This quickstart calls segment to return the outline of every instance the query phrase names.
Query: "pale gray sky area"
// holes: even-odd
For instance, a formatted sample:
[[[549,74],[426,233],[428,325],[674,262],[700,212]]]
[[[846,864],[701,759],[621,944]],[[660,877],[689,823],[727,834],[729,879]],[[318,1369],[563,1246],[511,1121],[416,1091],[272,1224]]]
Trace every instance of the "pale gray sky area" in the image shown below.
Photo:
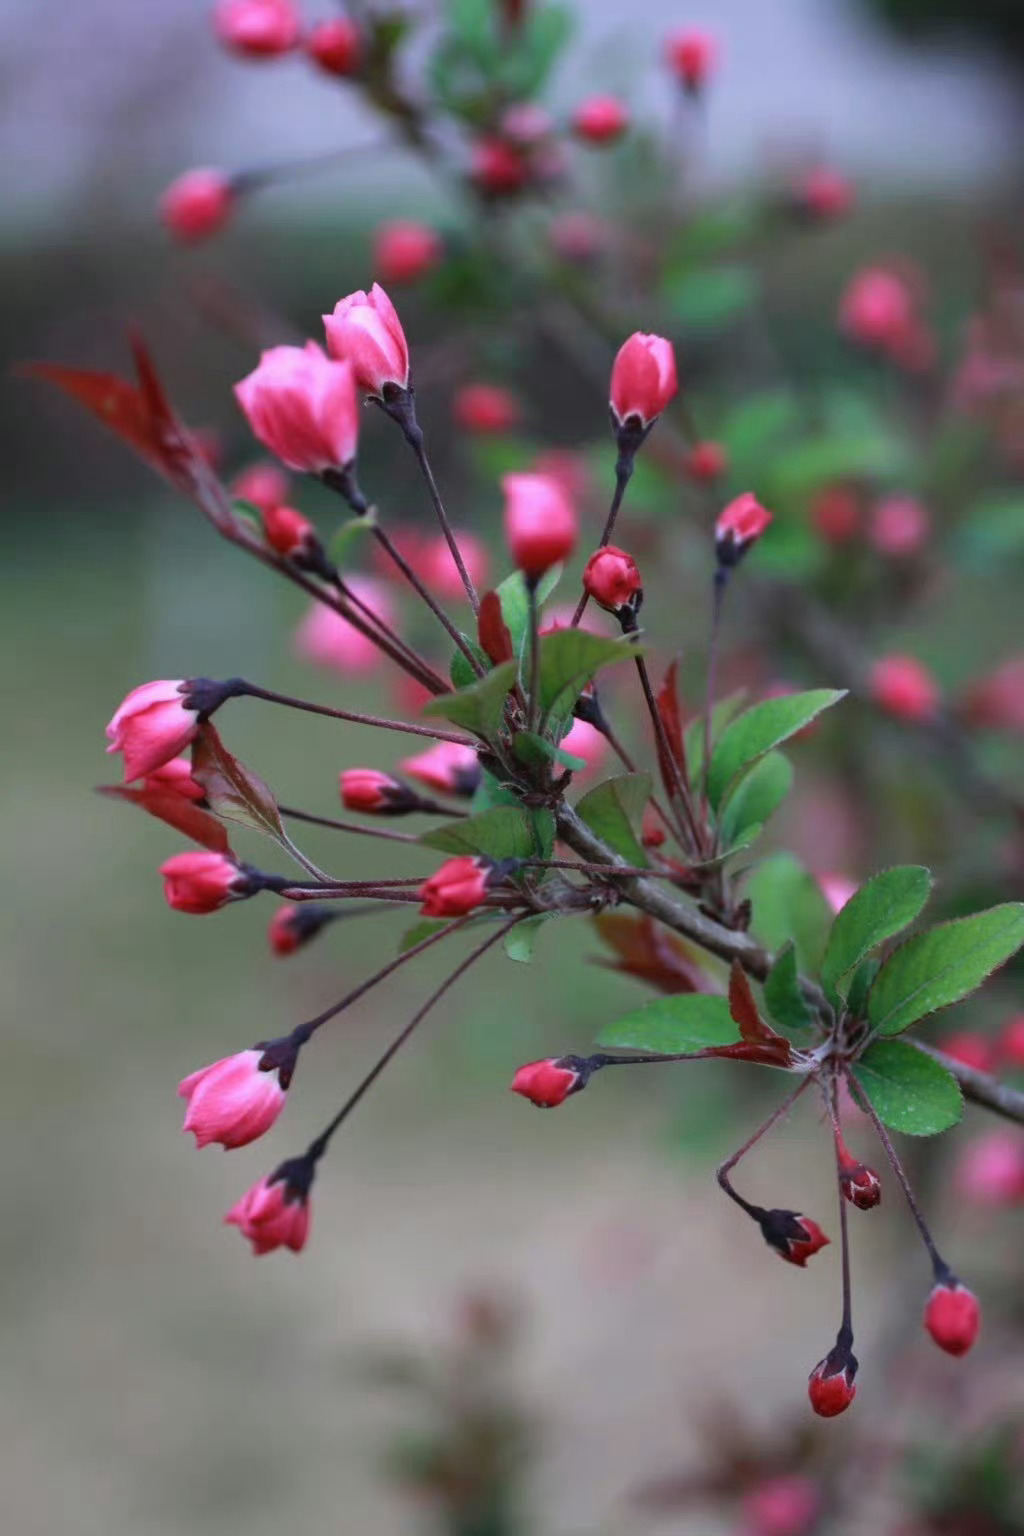
[[[847,169],[875,180],[950,185],[999,181],[1016,169],[1022,103],[999,59],[956,43],[911,51],[893,44],[855,0],[716,0],[690,6],[675,0],[579,0],[580,38],[555,85],[556,102],[566,106],[585,89],[604,83],[628,93],[639,115],[665,115],[671,90],[658,61],[660,38],[671,25],[704,23],[721,38],[722,67],[707,109],[708,174],[716,178],[743,175],[774,149],[818,148]],[[80,201],[89,209],[129,208],[189,163],[237,165],[367,138],[374,128],[347,90],[315,76],[301,58],[247,67],[224,56],[210,38],[208,0],[0,0],[0,146],[5,220],[33,226],[64,217]],[[311,19],[333,13],[329,0],[307,0]]]

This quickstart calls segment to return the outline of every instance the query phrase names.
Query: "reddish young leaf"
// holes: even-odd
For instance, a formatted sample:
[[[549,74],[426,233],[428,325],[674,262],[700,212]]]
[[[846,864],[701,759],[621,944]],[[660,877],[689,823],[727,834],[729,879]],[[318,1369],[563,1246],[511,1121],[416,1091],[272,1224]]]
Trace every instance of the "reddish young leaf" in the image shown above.
[[[656,697],[659,712],[667,739],[678,767],[685,781],[688,776],[681,713],[679,704],[677,679],[678,661],[673,661],[667,670],[661,688]]]
[[[710,980],[701,969],[694,950],[684,941],[646,915],[635,917],[622,913],[606,913],[594,918],[595,926],[602,939],[618,956],[617,960],[599,959],[598,964],[642,980],[666,995],[712,991]]]
[[[738,1025],[744,1042],[743,1046],[722,1048],[731,1054],[776,1065],[788,1065],[792,1059],[792,1049],[788,1040],[773,1029],[761,1016],[748,979],[739,962],[734,959],[730,973],[728,1000],[731,1016]]]
[[[163,465],[161,437],[155,428],[148,404],[136,386],[112,374],[72,368],[41,362],[21,365],[18,373],[51,382],[81,404],[113,432],[128,442],[149,462],[162,469]]]
[[[287,843],[276,800],[266,784],[227,750],[213,724],[205,722],[192,744],[192,776],[203,788],[212,811],[224,819],[237,822],[267,833],[282,843]]]
[[[99,793],[137,805],[150,814],[201,845],[215,852],[232,854],[225,828],[212,813],[179,794],[168,790],[120,785],[98,786]]]
[[[494,665],[513,660],[515,654],[510,633],[503,617],[500,600],[496,592],[490,590],[482,597],[478,619],[478,633],[480,646]]]

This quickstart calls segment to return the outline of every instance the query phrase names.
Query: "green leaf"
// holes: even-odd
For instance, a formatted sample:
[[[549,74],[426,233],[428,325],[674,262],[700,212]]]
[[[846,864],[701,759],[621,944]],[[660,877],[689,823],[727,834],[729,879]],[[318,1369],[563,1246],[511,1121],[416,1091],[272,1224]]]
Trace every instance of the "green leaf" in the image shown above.
[[[778,752],[771,752],[756,763],[749,773],[739,781],[729,800],[721,819],[721,842],[726,849],[752,841],[755,831],[759,831],[787,796],[792,786],[794,774],[792,766],[786,757]]]
[[[868,1019],[876,1031],[885,1035],[898,1034],[914,1022],[967,996],[1024,944],[1024,903],[1006,903],[975,915],[947,922],[907,939],[884,963],[871,989],[868,1000]]]
[[[450,678],[453,685],[458,691],[473,686],[477,680],[477,676],[464,653],[456,648],[452,656],[449,669]],[[462,634],[462,638],[485,672],[491,670],[491,662],[480,646],[467,635]]]
[[[834,921],[826,948],[822,969],[822,980],[826,986],[844,996],[851,978],[850,974],[864,957],[881,942],[899,932],[917,917],[927,902],[932,884],[930,872],[922,866],[899,866],[880,873],[864,884],[841,909]]]
[[[771,856],[758,865],[747,882],[746,893],[753,906],[752,927],[755,934],[769,949],[779,951],[790,940],[794,940],[800,969],[806,973],[817,974],[831,920],[831,911],[817,882],[792,854],[781,852]]]
[[[505,623],[509,631],[516,656],[521,660],[524,653],[529,627],[529,603],[525,579],[520,571],[515,571],[501,582],[496,589]],[[537,596],[538,605],[542,605],[557,585],[561,572],[561,567],[557,566],[548,571],[538,585]]]
[[[519,923],[507,933],[503,941],[505,952],[509,959],[521,963],[532,963],[534,951],[540,927],[556,913],[541,913],[524,920]]]
[[[858,1020],[866,1017],[868,994],[881,966],[881,961],[873,956],[861,963],[854,971],[848,984],[849,988],[846,999],[846,1006],[851,1018]]]
[[[450,919],[423,919],[409,928],[401,935],[398,946],[398,954],[404,954],[449,924]]]
[[[516,680],[517,670],[516,663],[509,661],[495,668],[484,678],[470,686],[432,700],[423,708],[423,715],[446,718],[488,742],[497,736],[502,723],[505,700]]]
[[[569,714],[581,691],[603,666],[632,659],[637,653],[636,645],[624,638],[612,639],[599,636],[579,628],[569,628],[544,636],[540,639],[539,688],[540,707],[544,715]]]
[[[990,493],[966,511],[955,537],[954,552],[962,557],[973,569],[982,570],[997,566],[1008,558],[1020,557],[1024,552],[1024,495],[1019,491]]]
[[[867,428],[858,432],[843,431],[824,435],[793,446],[772,464],[770,486],[765,488],[765,497],[785,503],[806,498],[823,486],[845,479],[873,477],[894,479],[910,473],[910,456],[907,445],[900,437],[883,425],[875,429]]]
[[[333,565],[343,570],[351,558],[354,547],[359,544],[377,523],[376,513],[372,510],[364,514],[348,519],[341,524],[328,545],[328,558]]]
[[[763,475],[765,460],[790,444],[801,423],[800,405],[795,396],[785,390],[760,392],[745,399],[726,417],[719,434],[726,451],[731,475],[737,484],[758,482]]]
[[[600,1046],[671,1054],[736,1043],[740,1038],[739,1028],[731,1017],[727,1000],[722,996],[694,993],[659,998],[632,1012],[602,1030],[597,1041]]]
[[[775,962],[764,982],[764,997],[766,1005],[773,1018],[786,1030],[802,1035],[806,1034],[812,1024],[812,1015],[800,987],[795,945],[789,940],[776,957]]]
[[[818,689],[767,700],[747,710],[731,723],[713,746],[709,777],[709,797],[713,806],[718,808],[734,779],[743,768],[801,730],[823,711],[844,697],[844,690]]]
[[[531,812],[522,806],[498,806],[473,816],[443,824],[421,835],[419,840],[423,845],[446,852],[461,854],[483,854],[495,860],[544,856],[545,844],[554,844],[554,819],[550,812]]]
[[[498,806],[521,806],[522,798],[510,784],[503,782],[486,770],[482,772],[479,784],[470,803],[473,815]]]
[[[758,288],[756,276],[752,269],[737,265],[719,265],[683,273],[669,280],[666,286],[666,302],[674,319],[690,329],[716,329],[738,319],[756,301]]]
[[[947,1069],[908,1041],[882,1041],[871,1045],[854,1067],[854,1076],[882,1122],[892,1129],[910,1135],[931,1135],[940,1133],[958,1122],[963,1112],[963,1099],[958,1083]]]
[[[691,782],[696,782],[703,763],[704,726],[702,717],[698,714],[684,730],[684,744],[686,757],[690,772]],[[718,740],[727,725],[741,709],[748,695],[748,689],[738,689],[716,704],[712,713],[711,728],[712,743]]]
[[[554,762],[573,771],[582,771],[587,765],[585,760],[566,751],[536,733],[525,731],[518,731],[513,741],[513,750],[516,757],[528,765],[534,766],[547,761]]]
[[[651,797],[652,781],[649,773],[635,773],[612,778],[595,787],[578,802],[576,810],[581,819],[619,854],[637,867],[647,867],[649,861],[638,835],[644,809]]]

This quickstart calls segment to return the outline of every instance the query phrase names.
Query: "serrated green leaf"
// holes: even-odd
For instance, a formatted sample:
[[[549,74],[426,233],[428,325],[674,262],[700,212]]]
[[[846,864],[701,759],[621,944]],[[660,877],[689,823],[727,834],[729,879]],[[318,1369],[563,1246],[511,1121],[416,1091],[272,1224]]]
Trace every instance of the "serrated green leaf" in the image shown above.
[[[539,685],[539,703],[544,716],[570,713],[576,700],[588,682],[605,666],[633,659],[638,652],[634,644],[624,638],[614,639],[599,636],[579,628],[569,628],[546,635],[540,638]]]
[[[800,987],[795,945],[791,941],[783,946],[765,980],[763,989],[765,1003],[771,1015],[782,1028],[802,1036],[806,1035],[812,1025],[812,1015]]]
[[[801,730],[826,709],[844,697],[845,690],[817,689],[763,701],[747,710],[728,725],[712,749],[708,789],[711,803],[717,810],[740,770]]]
[[[972,916],[947,922],[908,939],[885,961],[874,982],[868,998],[868,1018],[875,1031],[884,1035],[898,1034],[914,1022],[970,994],[1024,944],[1024,903],[1007,903]]]
[[[481,775],[479,784],[470,803],[472,813],[476,814],[497,806],[521,806],[522,798],[511,785],[502,782],[493,774],[485,770]]]
[[[684,748],[692,782],[697,782],[703,763],[704,725],[702,717],[698,714],[684,730]],[[746,700],[749,690],[741,688],[719,701],[713,709],[711,723],[711,735],[712,743],[718,740],[728,724],[739,712]]]
[[[963,1099],[958,1083],[947,1069],[909,1042],[886,1040],[871,1045],[854,1067],[854,1075],[881,1121],[890,1128],[908,1135],[931,1135],[940,1133],[958,1122],[963,1112]]]
[[[753,905],[752,931],[769,949],[779,951],[790,939],[795,942],[799,967],[804,973],[817,974],[831,920],[831,912],[818,883],[791,853],[779,852],[759,863],[748,881],[745,893]]]
[[[721,820],[721,843],[728,850],[748,845],[789,793],[794,777],[792,765],[783,754],[774,750],[758,761],[747,775],[740,779],[728,801]]]
[[[644,808],[650,799],[652,788],[651,774],[637,773],[623,775],[607,780],[593,789],[578,802],[576,810],[581,819],[619,854],[637,867],[646,868],[649,862],[639,836]]]
[[[532,766],[548,761],[577,772],[582,771],[587,765],[585,760],[566,751],[545,738],[533,732],[518,731],[513,741],[513,750],[516,757],[522,762]]]
[[[604,1047],[672,1054],[734,1043],[740,1039],[739,1028],[731,1017],[727,1000],[720,996],[696,993],[659,998],[632,1012],[602,1030],[596,1043]]]
[[[510,858],[526,859],[545,855],[545,845],[553,844],[554,819],[549,811],[530,811],[521,806],[497,806],[473,816],[443,824],[421,835],[419,841],[423,845],[451,853],[483,854],[495,860]]]
[[[423,709],[423,715],[448,719],[486,741],[493,740],[498,734],[503,718],[505,699],[516,682],[517,666],[512,661],[501,664],[473,685],[431,700]]]
[[[855,1020],[863,1019],[866,1015],[868,994],[881,965],[881,960],[870,956],[855,969],[849,982],[849,988],[846,998],[846,1007],[851,1017]]]
[[[835,918],[827,944],[822,966],[822,979],[826,987],[835,989],[841,997],[845,994],[853,970],[872,949],[913,922],[927,902],[932,884],[930,872],[922,866],[898,866],[880,873],[865,883],[846,903]]]

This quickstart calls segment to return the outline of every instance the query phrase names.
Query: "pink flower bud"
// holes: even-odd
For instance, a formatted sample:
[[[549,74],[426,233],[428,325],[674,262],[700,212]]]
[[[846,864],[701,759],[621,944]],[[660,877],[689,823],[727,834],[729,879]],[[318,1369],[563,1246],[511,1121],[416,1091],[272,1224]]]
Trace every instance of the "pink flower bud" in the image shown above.
[[[709,483],[721,477],[728,467],[727,455],[723,445],[715,441],[707,440],[695,444],[687,457],[685,466],[687,475],[697,483]]]
[[[252,504],[261,512],[271,511],[278,506],[288,503],[291,483],[290,478],[278,463],[268,460],[252,464],[236,476],[230,487],[231,494],[235,498]]]
[[[1024,656],[1015,656],[1005,661],[986,677],[980,679],[968,689],[965,704],[965,711],[968,722],[973,726],[1018,733],[1024,732]]]
[[[358,409],[353,372],[349,364],[329,360],[318,345],[311,341],[303,347],[281,346],[262,352],[259,366],[235,387],[235,395],[256,437],[291,469],[313,473],[347,465],[355,458],[358,439]]]
[[[358,26],[346,17],[317,22],[310,30],[305,41],[306,54],[326,73],[341,78],[351,77],[358,73],[362,63],[362,41]]]
[[[523,148],[532,148],[555,134],[555,124],[548,110],[536,102],[517,102],[508,107],[501,116],[499,125],[501,138]]]
[[[940,699],[938,686],[933,676],[918,659],[906,655],[892,655],[879,659],[872,667],[869,680],[869,694],[879,708],[899,719],[915,722],[934,718],[938,711]]]
[[[836,545],[846,543],[856,537],[860,524],[860,504],[856,493],[844,486],[833,486],[822,490],[812,501],[809,513],[811,525],[823,542]]]
[[[530,1100],[537,1107],[557,1107],[570,1095],[585,1086],[581,1073],[570,1066],[561,1065],[561,1059],[549,1058],[522,1065],[516,1072],[510,1090]]]
[[[380,666],[384,655],[375,644],[345,618],[318,601],[314,601],[295,632],[294,649],[299,656],[315,665],[346,675],[367,674]],[[391,624],[396,616],[389,591],[382,583],[369,576],[346,576],[346,587],[386,623]]]
[[[277,909],[268,926],[267,935],[270,947],[274,954],[280,957],[290,956],[308,943],[326,926],[339,916],[338,910],[331,905],[308,902],[297,904],[287,903]]]
[[[179,1084],[178,1095],[188,1101],[183,1130],[194,1133],[197,1149],[217,1141],[227,1148],[237,1148],[252,1142],[269,1130],[283,1109],[286,1095],[280,1084],[278,1070],[260,1071],[261,1050],[255,1047],[220,1060],[189,1075]]]
[[[143,789],[176,795],[190,802],[198,802],[205,799],[205,790],[192,776],[190,759],[179,757],[171,760],[146,774],[143,781]]]
[[[981,1317],[979,1304],[975,1295],[951,1275],[947,1280],[936,1284],[929,1297],[924,1314],[925,1327],[937,1345],[947,1353],[959,1357],[967,1353],[975,1342],[980,1328]]]
[[[703,88],[716,61],[717,45],[711,34],[695,29],[685,29],[673,33],[666,39],[665,52],[667,63],[685,89],[695,93]]]
[[[819,1416],[828,1418],[839,1415],[849,1407],[856,1394],[855,1377],[857,1369],[857,1361],[848,1348],[844,1350],[838,1346],[816,1366],[809,1379],[809,1396],[812,1407]]]
[[[333,357],[351,362],[356,383],[369,397],[383,397],[385,389],[404,390],[408,387],[410,367],[408,345],[401,323],[392,303],[382,287],[375,281],[369,294],[360,289],[338,301],[332,313],[323,317],[327,335],[328,350]]]
[[[772,1209],[761,1212],[757,1219],[766,1242],[786,1261],[798,1267],[806,1267],[807,1260],[831,1242],[816,1222],[798,1213],[782,1209]]]
[[[389,285],[415,282],[430,272],[442,260],[443,246],[438,233],[425,223],[408,220],[398,220],[381,225],[374,235],[374,271]]]
[[[291,0],[221,0],[214,12],[214,30],[219,41],[234,52],[250,58],[274,57],[290,51],[298,42],[301,28],[299,15]]]
[[[635,561],[628,553],[615,546],[607,545],[597,550],[589,559],[584,569],[582,581],[585,590],[599,605],[608,611],[617,614],[625,610],[635,613],[641,601],[643,592],[641,576]]]
[[[678,386],[675,353],[671,341],[657,335],[635,332],[621,346],[613,364],[610,388],[610,408],[619,427],[632,419],[645,427],[657,418],[676,394]]]
[[[765,1478],[756,1484],[743,1498],[742,1506],[745,1528],[750,1536],[803,1536],[813,1526],[821,1506],[820,1492],[813,1480],[805,1475],[795,1473]]]
[[[455,396],[453,411],[456,424],[465,431],[478,435],[507,433],[518,425],[522,414],[518,400],[511,392],[499,386],[482,383],[471,383],[462,387]]]
[[[898,273],[885,268],[867,268],[856,274],[842,295],[839,312],[839,328],[850,340],[860,345],[888,352],[899,352],[913,333],[916,323],[914,296],[906,280]]]
[[[262,517],[265,538],[269,547],[286,558],[294,559],[306,556],[319,547],[319,541],[313,523],[294,508],[282,505],[263,512]]]
[[[1024,1203],[1024,1138],[1018,1130],[996,1129],[978,1136],[961,1150],[954,1177],[956,1192],[963,1198],[976,1205],[993,1208],[1016,1206]]]
[[[502,485],[505,496],[504,518],[506,541],[517,566],[529,580],[538,581],[550,567],[566,559],[574,550],[577,534],[577,518],[573,507],[561,485],[550,476],[533,473],[516,473],[503,476]]]
[[[390,775],[368,768],[355,768],[342,771],[339,777],[339,784],[342,803],[346,809],[373,814],[391,814],[414,808],[416,797],[402,784]]]
[[[842,1147],[840,1153],[840,1181],[844,1197],[857,1208],[863,1210],[872,1209],[881,1203],[881,1183],[876,1171],[853,1157]]]
[[[445,918],[462,916],[471,912],[483,902],[487,893],[490,863],[482,858],[467,855],[450,858],[421,886],[419,893],[422,903],[421,912],[428,917]]]
[[[236,1225],[243,1236],[250,1241],[254,1255],[259,1256],[285,1246],[298,1254],[303,1248],[307,1240],[310,1221],[309,1193],[298,1190],[282,1178],[269,1179],[263,1178],[236,1203],[224,1218],[225,1224]]]
[[[168,186],[161,199],[160,212],[162,220],[169,233],[182,242],[199,241],[214,233],[226,224],[234,209],[235,195],[230,179],[221,171],[211,168],[197,168],[184,173]]]
[[[734,566],[762,535],[773,520],[772,514],[761,505],[753,494],[748,492],[734,499],[720,514],[715,524],[715,538],[716,552],[720,565]]]
[[[592,725],[581,719],[575,719],[569,730],[559,743],[561,749],[576,757],[583,759],[587,766],[585,771],[593,771],[597,769],[609,750],[607,738]]]
[[[998,1052],[1003,1062],[1012,1069],[1024,1069],[1024,1014],[1017,1014],[1010,1017],[1003,1026],[998,1040]]]
[[[465,591],[459,571],[446,538],[438,534],[423,545],[417,562],[419,573],[426,584],[444,600],[456,601],[465,599]],[[480,539],[464,529],[452,529],[465,566],[474,584],[479,588],[486,584],[490,564],[488,551]]]
[[[628,110],[618,98],[610,95],[595,95],[582,102],[573,114],[572,125],[577,136],[591,144],[600,145],[611,142],[619,138],[629,126],[630,118]]]
[[[478,757],[474,748],[456,743],[442,742],[422,753],[403,759],[398,766],[405,773],[436,792],[469,797],[474,793],[480,781],[481,772]]]
[[[167,903],[172,909],[191,915],[204,915],[214,912],[231,901],[252,894],[249,880],[232,858],[212,851],[194,851],[176,855],[159,867],[164,880],[164,893]]]
[[[196,735],[198,727],[198,712],[187,705],[184,695],[188,683],[180,679],[154,681],[137,687],[126,696],[107,726],[108,753],[121,751],[124,756],[124,781],[128,782],[151,773],[181,752]]]
[[[834,219],[848,212],[853,205],[854,193],[851,183],[836,170],[825,165],[810,169],[795,188],[798,208],[813,218],[821,220]]]
[[[503,139],[491,136],[478,140],[472,149],[469,176],[478,191],[486,196],[496,198],[512,195],[522,190],[530,179],[530,162],[519,148]]]
[[[884,497],[872,508],[868,533],[869,541],[878,552],[896,558],[905,558],[917,554],[927,542],[931,531],[931,518],[928,509],[917,498],[901,495]]]

